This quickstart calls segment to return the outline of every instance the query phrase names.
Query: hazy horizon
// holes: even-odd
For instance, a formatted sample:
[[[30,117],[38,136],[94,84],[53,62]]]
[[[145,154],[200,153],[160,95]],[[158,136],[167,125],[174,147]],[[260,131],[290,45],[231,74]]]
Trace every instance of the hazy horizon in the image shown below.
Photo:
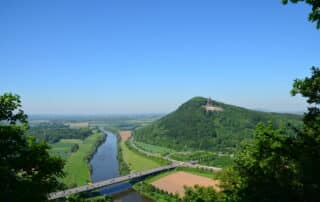
[[[141,112],[125,113],[127,112],[121,113],[117,112],[113,113],[67,113],[29,113],[29,116],[33,117],[36,116],[49,116],[47,117],[54,116],[61,117],[65,116],[67,117],[71,116],[88,117],[110,117],[115,116],[113,117],[133,116],[151,116],[155,115],[158,116],[162,116],[170,113],[175,111],[178,107],[185,103],[185,102],[179,104],[176,108],[170,111],[164,112]],[[242,106],[236,105],[234,106],[236,106],[245,108],[251,110],[264,112],[277,113],[284,113],[299,114],[303,114],[307,109],[306,107],[305,110],[288,111],[284,110],[280,110],[276,111],[267,109],[259,108],[250,108]],[[222,102],[218,100],[214,100],[220,102]],[[226,104],[230,104],[230,103],[224,103]],[[235,105],[233,104],[231,104],[231,105]]]
[[[140,1],[98,1],[82,2],[73,0],[60,2],[46,1],[32,1],[24,2],[12,0],[0,3],[0,22],[3,30],[0,34],[0,66],[2,75],[0,83],[0,93],[9,92],[21,95],[23,107],[28,114],[125,114],[166,113],[173,111],[180,105],[195,96],[209,97],[218,101],[251,109],[259,109],[276,112],[301,112],[306,110],[305,100],[300,97],[291,97],[290,92],[294,79],[309,76],[311,66],[318,60],[320,53],[320,40],[315,40],[319,35],[313,24],[306,21],[310,7],[303,5],[292,5],[282,6],[280,1],[266,1],[262,2],[250,1],[232,2],[214,2],[206,0],[201,2],[173,1],[165,0],[160,2]]]

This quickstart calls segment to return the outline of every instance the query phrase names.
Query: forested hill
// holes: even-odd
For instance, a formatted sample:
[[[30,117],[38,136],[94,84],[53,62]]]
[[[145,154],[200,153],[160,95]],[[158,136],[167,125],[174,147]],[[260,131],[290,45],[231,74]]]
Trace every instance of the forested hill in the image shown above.
[[[195,97],[183,104],[175,111],[147,126],[135,130],[135,139],[146,143],[159,145],[172,148],[179,150],[191,150],[189,149],[200,150],[233,151],[237,149],[241,141],[252,138],[256,125],[260,122],[264,122],[271,121],[275,127],[285,126],[289,123],[296,125],[300,125],[302,116],[298,115],[262,112],[250,110],[240,107],[229,105],[216,101],[212,101],[212,109],[218,109],[209,111],[204,107],[207,103],[207,99],[202,97]]]

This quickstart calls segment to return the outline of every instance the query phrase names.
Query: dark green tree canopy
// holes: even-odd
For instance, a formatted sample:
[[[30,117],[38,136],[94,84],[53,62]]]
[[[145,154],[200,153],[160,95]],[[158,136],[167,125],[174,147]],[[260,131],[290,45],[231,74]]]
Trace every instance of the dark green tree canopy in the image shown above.
[[[20,98],[18,95],[14,95],[10,93],[6,93],[2,96],[0,96],[0,121],[5,121],[11,124],[15,124],[18,121],[22,123],[27,123],[27,116],[21,108],[21,103]]]
[[[309,15],[309,21],[314,22],[316,22],[317,26],[317,29],[320,29],[320,0],[282,0],[283,5],[284,4],[287,4],[289,1],[293,3],[305,2],[306,3],[312,6],[312,10]]]
[[[26,116],[21,108],[21,104],[20,97],[9,93],[6,93],[0,96],[0,183],[0,201],[12,202],[29,201],[47,201],[47,194],[57,189],[57,187],[60,185],[56,177],[62,176],[64,163],[62,159],[49,155],[48,151],[49,147],[45,142],[37,142],[34,137],[28,136],[25,133],[28,125]]]
[[[232,201],[238,201],[249,202],[253,201],[276,202],[287,202],[291,201],[312,202],[319,201],[320,185],[320,111],[318,107],[320,102],[319,98],[320,78],[320,68],[312,67],[312,75],[303,79],[299,79],[295,80],[292,91],[293,95],[299,94],[307,98],[307,102],[311,105],[303,120],[304,126],[300,129],[293,128],[295,135],[288,135],[288,129],[276,130],[272,127],[271,123],[258,125],[255,134],[254,140],[243,148],[236,157],[234,169],[225,178],[226,182],[224,184],[225,192]]]
[[[187,187],[185,187],[185,194],[183,198],[183,201],[186,202],[218,202],[219,200],[217,192],[211,187],[201,187],[197,185],[196,184],[193,188]]]
[[[304,97],[308,98],[307,101],[310,104],[320,104],[320,69],[316,67],[312,67],[311,69],[312,75],[310,78],[307,77],[303,79],[297,79],[294,81],[293,88],[291,92],[291,94],[295,96],[295,95],[300,94]]]

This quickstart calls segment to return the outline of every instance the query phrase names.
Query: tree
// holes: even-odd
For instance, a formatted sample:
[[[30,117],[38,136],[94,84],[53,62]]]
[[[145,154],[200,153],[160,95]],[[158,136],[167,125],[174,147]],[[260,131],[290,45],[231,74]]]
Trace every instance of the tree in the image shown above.
[[[56,178],[63,176],[63,171],[64,161],[58,157],[50,156],[48,152],[49,146],[43,142],[38,142],[32,137],[25,134],[28,127],[27,116],[21,108],[21,104],[20,97],[10,93],[6,93],[0,96],[0,183],[0,201],[8,201],[12,202],[25,201],[47,201],[47,194],[57,189],[57,187],[60,185]]]
[[[308,110],[303,119],[303,127],[299,128],[289,127],[295,131],[293,136],[287,129],[275,130],[271,123],[263,124],[258,124],[254,139],[251,143],[249,143],[237,154],[234,167],[228,174],[223,185],[225,193],[228,195],[229,201],[244,201],[249,202],[253,201],[276,202],[296,201],[307,202],[312,202],[319,201],[320,185],[320,111],[318,107],[320,103],[320,69],[312,66],[312,76],[301,80],[297,79],[293,84],[292,95],[300,94],[307,98],[307,102],[312,105]]]
[[[294,96],[300,93],[302,96],[307,98],[307,102],[311,105],[308,109],[308,111],[305,115],[303,120],[304,126],[302,131],[298,131],[296,149],[297,147],[297,158],[298,164],[300,171],[300,180],[303,185],[303,197],[309,201],[315,201],[315,199],[319,197],[320,189],[320,172],[319,174],[320,166],[320,111],[319,107],[320,101],[320,69],[316,67],[311,68],[312,73],[311,77],[307,77],[303,79],[298,79],[294,81],[293,88],[291,92]]]
[[[317,29],[320,29],[320,0],[282,0],[283,5],[284,4],[287,4],[289,1],[293,3],[304,2],[312,6],[312,10],[309,14],[309,21],[318,23],[317,24]]]
[[[6,93],[2,96],[0,96],[0,121],[2,121],[4,120],[11,124],[16,124],[17,121],[20,121],[22,123],[27,123],[27,114],[26,116],[21,108],[20,110],[21,105],[20,96],[11,94],[12,93]],[[15,111],[16,109],[17,111],[17,112]]]
[[[294,201],[302,198],[299,189],[301,183],[298,181],[299,177],[296,160],[295,159],[296,150],[295,145],[295,137],[286,135],[286,131],[282,129],[275,130],[270,122],[265,124],[258,124],[254,139],[251,143],[246,144],[241,151],[237,154],[235,162],[234,171],[230,174],[238,176],[234,177],[228,179],[232,181],[226,183],[230,186],[225,186],[227,192],[231,188],[231,194],[237,195],[237,201],[245,201],[249,202],[253,201],[276,202],[285,202]]]
[[[185,187],[185,194],[183,198],[183,201],[188,202],[217,202],[219,201],[217,192],[211,187],[201,187],[197,185],[196,184],[193,188],[187,187]]]

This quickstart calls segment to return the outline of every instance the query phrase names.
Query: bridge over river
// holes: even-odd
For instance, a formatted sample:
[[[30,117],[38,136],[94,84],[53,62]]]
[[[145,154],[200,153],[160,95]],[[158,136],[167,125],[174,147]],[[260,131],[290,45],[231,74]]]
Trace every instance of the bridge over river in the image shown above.
[[[86,185],[61,191],[49,194],[48,197],[49,200],[52,200],[69,196],[69,195],[88,191],[107,186],[123,182],[137,179],[146,176],[150,175],[169,170],[173,169],[181,165],[179,164],[172,164],[170,165],[161,167],[145,171],[138,172],[127,175],[114,178]]]
[[[111,185],[116,184],[127,181],[134,180],[150,175],[159,173],[165,171],[171,170],[175,168],[180,166],[185,167],[189,167],[193,168],[209,170],[214,171],[219,171],[222,169],[221,168],[197,164],[194,162],[184,162],[171,159],[169,156],[165,156],[167,157],[160,157],[166,160],[171,161],[171,165],[169,165],[149,170],[138,172],[132,173],[128,175],[112,178],[105,180],[82,186],[61,191],[48,194],[48,200],[52,200],[60,198],[64,198],[72,194],[74,194],[88,191],[104,187]],[[136,148],[139,151],[147,155],[148,156],[153,156],[155,155],[137,148],[134,144],[132,146]],[[100,129],[102,132],[107,133],[107,131]],[[132,144],[132,137],[130,140]]]

